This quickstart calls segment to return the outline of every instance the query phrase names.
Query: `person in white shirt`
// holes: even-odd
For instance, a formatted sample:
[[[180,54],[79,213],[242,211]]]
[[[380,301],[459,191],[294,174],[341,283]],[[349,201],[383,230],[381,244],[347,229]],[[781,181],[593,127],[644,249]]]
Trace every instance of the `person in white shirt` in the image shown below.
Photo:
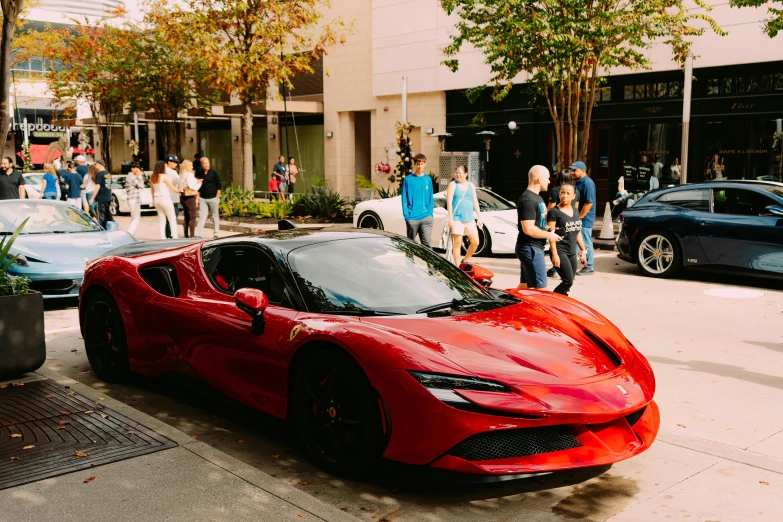
[[[671,171],[672,177],[678,181],[678,183],[681,177],[681,167],[679,162],[679,158],[675,158],[673,163],[671,166]]]
[[[194,167],[191,161],[186,159],[182,161],[180,169],[180,187],[182,191],[180,198],[181,206],[183,210],[184,221],[183,225],[185,238],[195,237],[195,230],[197,221],[199,193],[198,190],[201,186],[201,180],[197,180],[195,176]]]
[[[180,210],[180,181],[179,176],[176,170],[179,164],[178,156],[169,153],[166,157],[166,168],[165,172],[174,189],[170,189],[170,197],[173,205],[175,222]],[[170,239],[177,236],[172,236],[172,232],[171,228],[167,223],[165,232],[167,233],[165,237]]]
[[[171,181],[165,172],[166,168],[166,164],[162,161],[158,161],[155,166],[151,178],[153,204],[157,211],[159,220],[161,239],[166,239],[166,233],[167,224],[173,239],[178,239],[177,232],[176,220],[171,194],[176,192],[179,195],[178,189]]]

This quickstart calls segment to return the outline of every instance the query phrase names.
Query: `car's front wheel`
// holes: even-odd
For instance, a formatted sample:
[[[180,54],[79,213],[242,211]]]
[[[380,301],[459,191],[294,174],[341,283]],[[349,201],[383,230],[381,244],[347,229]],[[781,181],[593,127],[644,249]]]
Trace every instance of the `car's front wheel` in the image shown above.
[[[124,380],[130,372],[124,324],[118,307],[114,299],[106,292],[101,291],[94,294],[88,298],[85,308],[84,325],[84,334],[85,350],[92,369],[96,376],[107,382],[118,382]]]
[[[636,255],[637,263],[644,273],[644,274],[652,277],[665,278],[671,277],[681,268],[681,252],[680,247],[676,240],[668,233],[655,231],[646,235],[638,242]]]
[[[117,195],[112,194],[109,209],[111,216],[115,216],[119,215],[120,211],[119,201],[118,200],[116,196]]]
[[[313,460],[322,468],[333,473],[348,475],[360,475],[372,469],[380,458],[382,439],[380,412],[376,395],[363,371],[353,359],[340,351],[326,349],[311,356],[304,362],[296,377],[293,392],[292,416],[297,431]]]
[[[361,214],[357,223],[358,228],[363,228],[372,229],[383,230],[383,226],[382,222],[380,218],[375,212],[368,211]]]
[[[483,256],[491,254],[491,238],[487,228],[483,226],[478,229],[479,243],[474,256]],[[466,255],[469,244],[468,236],[463,236],[462,254]]]

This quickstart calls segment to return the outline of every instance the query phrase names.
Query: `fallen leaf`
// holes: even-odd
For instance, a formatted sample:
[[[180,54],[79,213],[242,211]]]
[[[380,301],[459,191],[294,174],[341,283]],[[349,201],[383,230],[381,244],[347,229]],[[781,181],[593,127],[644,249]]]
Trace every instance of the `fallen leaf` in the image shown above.
[[[73,353],[77,353],[77,350],[76,349],[72,349],[71,352]]]
[[[86,478],[86,479],[82,482],[87,483],[94,481],[96,477],[94,476]]]
[[[236,442],[239,444],[243,444],[245,442],[244,439],[238,439]]]
[[[68,420],[61,420],[60,419],[59,424],[62,425],[70,424],[70,421]]]
[[[709,382],[713,383],[717,383],[720,381],[718,380],[712,380]]]
[[[305,480],[299,482],[300,485],[308,485],[309,483],[309,481]]]
[[[304,515],[301,513],[298,514],[299,517],[303,517]]]
[[[193,435],[192,438],[194,439],[198,439],[198,435]]]
[[[74,452],[77,457],[84,457],[88,456],[88,454],[83,452],[81,452],[77,450],[74,451]]]
[[[23,436],[20,434],[15,433],[10,435],[12,439],[13,438],[20,438]]]
[[[46,395],[45,398],[48,399],[52,399],[55,398],[51,395]]]
[[[12,461],[16,461],[20,460],[19,457],[13,456],[11,456],[10,459]]]
[[[279,459],[280,455],[278,454],[273,454],[272,457],[274,459]]]
[[[10,385],[9,383],[5,383],[5,384],[0,385],[0,389],[4,389],[9,387]]]
[[[69,412],[67,411],[60,411],[58,412],[62,415],[69,415]]]
[[[107,414],[102,414],[101,412],[100,416],[105,419],[109,417],[108,416]]]
[[[56,428],[58,430],[62,430],[66,429],[66,426],[65,425],[61,425]]]
[[[24,386],[24,383],[20,383],[22,382],[18,383],[13,383],[14,388],[15,387],[19,387]]]
[[[23,446],[23,450],[27,450],[35,448],[35,446],[33,445],[29,445],[24,447]]]
[[[686,426],[682,424],[678,424],[676,425],[682,428],[686,428]]]
[[[102,397],[98,397],[97,400],[100,401],[104,400],[104,398]]]
[[[726,428],[727,431],[732,431],[735,429],[733,428]]]
[[[136,433],[135,431],[129,431],[126,433],[133,435],[137,434]]]
[[[71,396],[75,395],[75,392],[72,391],[70,392],[66,395]]]
[[[94,413],[94,410],[88,410],[83,412],[86,414]]]
[[[759,481],[760,484],[765,485],[770,485],[769,482],[765,481]]]

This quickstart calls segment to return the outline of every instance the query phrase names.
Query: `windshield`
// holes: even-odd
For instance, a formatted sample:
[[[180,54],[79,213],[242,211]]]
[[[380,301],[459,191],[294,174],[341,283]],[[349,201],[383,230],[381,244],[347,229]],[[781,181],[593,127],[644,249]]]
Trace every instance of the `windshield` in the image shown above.
[[[779,198],[783,198],[783,189],[779,187],[775,186],[765,186],[764,189],[769,192],[779,197]]]
[[[0,234],[11,234],[24,219],[30,217],[22,232],[24,234],[67,233],[102,231],[101,227],[91,218],[81,210],[64,203],[27,202],[22,200],[18,202],[7,201],[0,205]]]
[[[482,212],[491,211],[497,211],[512,210],[516,208],[513,204],[496,194],[487,190],[479,189],[477,192],[477,196],[481,213]]]
[[[124,175],[120,176],[112,176],[112,189],[125,189],[126,184],[127,180],[127,176]],[[150,182],[149,178],[146,174],[142,174],[145,188],[150,188]]]
[[[309,311],[322,313],[367,310],[398,314],[412,314],[422,309],[455,300],[494,299],[491,295],[455,266],[430,250],[401,238],[378,236],[380,237],[348,239],[311,245],[293,250],[287,257]],[[506,306],[508,302],[498,300],[489,306],[484,302],[484,309]]]

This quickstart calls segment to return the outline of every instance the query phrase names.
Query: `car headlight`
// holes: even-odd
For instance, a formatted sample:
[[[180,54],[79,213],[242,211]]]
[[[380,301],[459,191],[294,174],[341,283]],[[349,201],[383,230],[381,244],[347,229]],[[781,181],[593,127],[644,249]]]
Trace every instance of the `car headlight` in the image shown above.
[[[9,252],[6,256],[7,261],[11,261],[16,257],[14,264],[25,267],[29,266],[28,261],[26,257],[20,254],[19,254],[17,258],[16,254],[10,253]]]
[[[454,376],[438,374],[409,371],[409,373],[433,395],[440,400],[458,408],[463,405],[471,403],[453,391],[455,389],[508,393],[512,392],[511,388],[503,384],[487,380],[472,377],[462,376]]]

